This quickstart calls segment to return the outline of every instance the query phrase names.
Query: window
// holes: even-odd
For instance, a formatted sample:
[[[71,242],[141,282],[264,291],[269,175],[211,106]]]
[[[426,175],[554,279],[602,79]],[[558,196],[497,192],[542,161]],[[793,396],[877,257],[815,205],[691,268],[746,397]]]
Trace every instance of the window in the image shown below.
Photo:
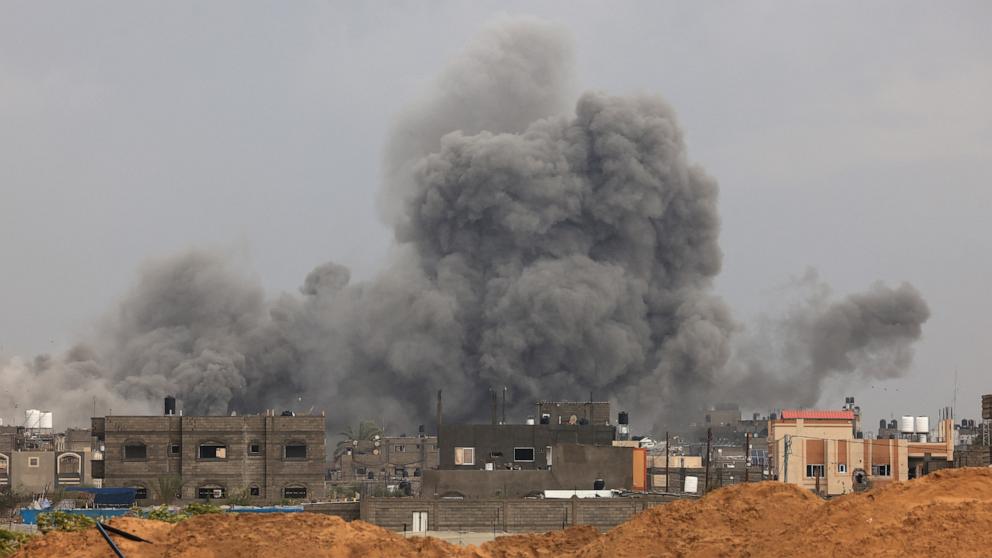
[[[147,459],[147,448],[145,444],[140,442],[129,442],[124,445],[124,460],[143,460]]]
[[[535,451],[533,447],[518,447],[514,449],[514,462],[533,462],[535,455]]]
[[[28,466],[34,468],[36,468],[40,466],[40,458],[38,457],[29,457],[28,460]]]
[[[364,476],[366,473],[366,468],[362,467],[358,467],[360,468],[356,468],[355,472],[356,476]]]
[[[198,458],[203,459],[226,459],[226,446],[223,444],[212,442],[206,442],[199,446]]]
[[[135,499],[143,500],[148,498],[148,492],[146,487],[142,486],[135,486]]]
[[[57,466],[58,473],[64,475],[78,475],[80,472],[80,457],[74,454],[62,454],[59,458]]]
[[[290,443],[285,446],[284,451],[284,457],[287,459],[306,459],[307,455],[307,446],[302,443]]]
[[[456,447],[454,450],[455,465],[474,465],[475,463],[474,454],[475,448],[471,447]]]
[[[197,496],[201,499],[221,499],[225,497],[225,488],[218,486],[205,486],[198,488]]]
[[[8,456],[0,454],[0,476],[7,476],[9,473],[9,465]]]
[[[396,452],[405,452],[405,446],[401,445],[396,445],[393,447],[393,451]]]
[[[806,477],[808,478],[825,477],[825,466],[821,464],[806,465]]]
[[[401,477],[405,478],[408,477],[408,473],[405,467],[396,467],[394,473],[395,476]]]
[[[891,466],[887,464],[882,465],[872,465],[872,476],[891,476]]]
[[[254,485],[249,488],[249,495],[255,497],[260,496],[260,488]]]
[[[761,449],[751,448],[750,453],[750,465],[756,467],[766,467],[768,463],[768,453],[766,449]]]
[[[258,441],[253,441],[249,444],[248,453],[251,455],[257,455],[261,454],[261,443]]]
[[[422,473],[421,470],[421,468],[417,467],[419,468],[415,468],[414,471],[413,476],[416,477],[420,477]]]
[[[837,469],[838,473],[846,473],[847,471],[847,465],[843,463],[841,463],[837,465]]]
[[[283,490],[283,498],[290,499],[305,499],[307,496],[307,488],[302,486],[292,486],[290,487],[285,487]]]
[[[177,456],[181,454],[181,445],[178,443],[171,443],[169,446],[169,456]]]

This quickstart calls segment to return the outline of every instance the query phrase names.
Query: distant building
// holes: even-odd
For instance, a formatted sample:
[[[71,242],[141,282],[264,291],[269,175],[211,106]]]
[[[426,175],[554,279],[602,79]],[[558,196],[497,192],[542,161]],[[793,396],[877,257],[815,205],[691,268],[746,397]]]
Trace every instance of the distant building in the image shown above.
[[[536,419],[540,424],[561,425],[587,425],[587,424],[604,426],[610,424],[610,402],[593,402],[540,401],[536,405]]]
[[[769,421],[768,454],[772,473],[780,480],[831,495],[847,493],[867,487],[869,483],[880,484],[913,478],[953,463],[953,424],[949,419],[939,424],[938,442],[915,442],[904,439],[875,440],[855,438],[856,414],[851,408],[837,411],[784,410],[778,418]]]
[[[103,460],[95,468],[105,487],[135,487],[140,500],[162,500],[159,489],[167,484],[164,479],[178,479],[180,486],[178,495],[182,500],[225,499],[241,493],[261,501],[278,501],[284,499],[314,499],[323,497],[326,464],[325,445],[325,418],[321,416],[278,416],[270,411],[264,415],[234,416],[109,416],[92,418],[92,431],[103,450]]]
[[[602,424],[520,424],[482,425],[442,424],[439,435],[439,469],[489,468],[496,469],[545,469],[554,463],[552,446],[565,443],[571,444],[611,446],[616,436],[616,427]]]
[[[369,480],[402,481],[418,482],[425,470],[437,468],[439,459],[437,436],[424,435],[412,436],[403,435],[399,436],[385,436],[377,440],[359,440],[337,459],[336,467],[337,473],[335,480],[346,481]]]
[[[24,494],[50,493],[61,488],[92,484],[91,464],[92,460],[90,432],[86,430],[70,429],[63,433],[56,433],[50,428],[30,428],[23,426],[0,426],[0,488],[8,488],[15,493]]]

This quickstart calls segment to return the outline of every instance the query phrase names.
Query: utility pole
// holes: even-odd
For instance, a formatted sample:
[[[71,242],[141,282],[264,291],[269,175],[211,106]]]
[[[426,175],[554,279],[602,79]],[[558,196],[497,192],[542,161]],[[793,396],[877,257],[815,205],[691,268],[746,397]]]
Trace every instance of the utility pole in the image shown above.
[[[665,488],[666,492],[671,492],[670,487],[669,465],[670,447],[670,440],[669,433],[670,432],[666,431],[666,450],[665,471],[665,475],[666,479],[665,484]]]
[[[745,436],[744,461],[745,469],[745,483],[749,482],[749,468],[751,463],[750,454],[750,439],[751,433],[746,431]]]
[[[502,414],[501,412],[502,417],[501,424],[506,424],[506,408],[507,386],[503,386],[502,403]]]
[[[789,456],[791,452],[791,443],[792,445],[791,435],[784,435],[784,450],[783,454],[784,460],[784,477],[783,482],[788,483],[789,460]]]
[[[711,460],[711,451],[712,433],[712,429],[708,427],[707,432],[707,440],[706,459],[705,466],[704,489],[704,493],[708,493],[709,487],[710,464]]]

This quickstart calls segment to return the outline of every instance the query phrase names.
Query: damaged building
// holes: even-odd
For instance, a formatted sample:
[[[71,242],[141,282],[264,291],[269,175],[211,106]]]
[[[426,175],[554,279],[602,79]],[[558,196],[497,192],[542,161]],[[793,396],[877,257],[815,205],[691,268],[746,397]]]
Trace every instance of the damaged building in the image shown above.
[[[104,487],[134,487],[140,501],[224,499],[243,495],[262,502],[318,499],[323,497],[326,462],[325,447],[325,419],[323,415],[298,415],[268,411],[261,415],[229,416],[185,416],[175,414],[175,400],[167,397],[164,416],[108,416],[92,418],[92,433],[102,450],[103,460],[94,463],[94,477],[102,478]],[[162,489],[178,485],[175,496],[158,494]]]

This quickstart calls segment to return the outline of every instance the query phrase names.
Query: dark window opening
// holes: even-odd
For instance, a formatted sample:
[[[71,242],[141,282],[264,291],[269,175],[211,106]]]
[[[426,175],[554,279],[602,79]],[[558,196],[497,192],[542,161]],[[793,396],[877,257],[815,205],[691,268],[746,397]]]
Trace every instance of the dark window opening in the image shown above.
[[[201,459],[226,459],[226,445],[215,443],[204,443],[199,446],[199,450],[198,457]]]
[[[416,477],[420,477],[422,473],[421,470],[421,468],[415,468],[413,476]]]
[[[253,496],[260,496],[260,488],[257,486],[251,486],[249,490],[250,495]]]
[[[283,498],[292,499],[303,499],[307,497],[307,487],[287,487],[283,489]]]
[[[256,455],[261,453],[261,444],[256,441],[252,441],[249,446],[249,454],[253,454]]]
[[[495,458],[504,456],[502,455],[504,454],[500,451],[494,451],[490,452],[490,458]]]
[[[180,455],[181,451],[181,445],[177,443],[172,443],[169,447],[169,454],[175,456]]]
[[[395,470],[395,475],[401,477],[406,478],[408,477],[408,473],[405,467],[397,467]]]
[[[825,477],[825,466],[821,464],[806,465],[806,474],[807,478]]]
[[[514,461],[527,462],[533,462],[534,460],[535,452],[534,448],[522,448],[514,448]]]
[[[891,466],[887,464],[882,465],[872,465],[872,476],[891,476]]]
[[[305,459],[307,456],[307,446],[304,444],[287,444],[285,447],[285,458],[290,459]]]
[[[367,476],[368,479],[370,480],[374,480],[375,478],[374,472],[372,471],[368,471]]]
[[[131,460],[142,460],[147,459],[147,448],[145,444],[141,443],[132,443],[124,445],[124,459]]]
[[[134,487],[136,492],[135,493],[135,498],[139,500],[143,500],[148,498],[148,492],[146,487],[138,486],[139,487]]]
[[[225,489],[221,487],[199,487],[198,490],[198,498],[203,499],[221,499],[225,497]]]
[[[356,468],[356,475],[363,476],[366,474],[366,468],[362,467],[358,467],[360,468]]]

